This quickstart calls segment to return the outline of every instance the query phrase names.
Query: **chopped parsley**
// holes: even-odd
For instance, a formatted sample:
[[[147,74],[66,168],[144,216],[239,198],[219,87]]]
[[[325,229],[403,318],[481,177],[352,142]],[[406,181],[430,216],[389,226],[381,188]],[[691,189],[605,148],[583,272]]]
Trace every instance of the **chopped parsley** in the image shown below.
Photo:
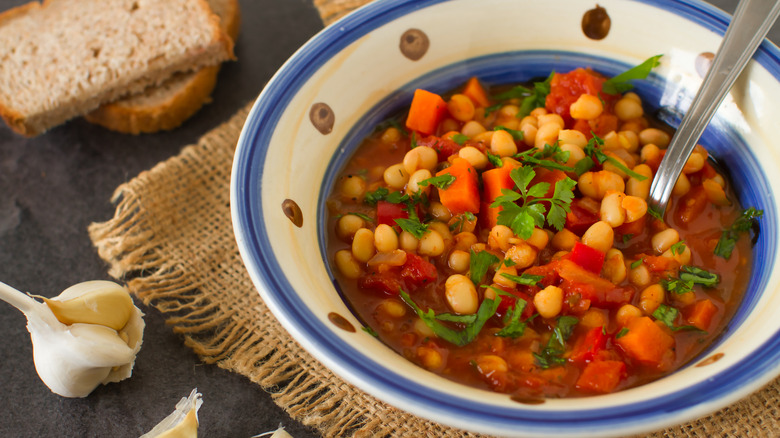
[[[363,331],[376,338],[378,338],[378,334],[373,328],[366,326],[362,326],[361,328]]]
[[[570,205],[574,195],[572,189],[576,186],[576,182],[568,177],[555,183],[553,197],[545,197],[551,184],[542,181],[530,187],[528,186],[537,173],[530,167],[522,167],[511,170],[510,177],[515,182],[517,190],[501,189],[502,194],[489,207],[503,207],[498,216],[498,224],[510,227],[516,235],[523,239],[529,239],[535,227],[543,228],[546,222],[557,230],[561,230],[565,224],[566,215],[570,210]],[[522,206],[515,202],[522,200]]]
[[[757,219],[763,216],[763,210],[758,210],[752,207],[742,211],[740,215],[728,229],[724,230],[714,250],[714,254],[725,259],[729,259],[734,249],[740,234],[749,232]]]
[[[629,80],[643,79],[647,78],[652,70],[660,64],[659,60],[663,55],[656,55],[646,60],[642,63],[605,81],[602,86],[602,91],[607,94],[613,95],[626,92],[634,87]]]
[[[669,248],[672,255],[678,255],[683,254],[686,248],[684,241],[678,241]]]
[[[693,266],[681,266],[679,276],[680,280],[697,284],[707,287],[713,287],[719,283],[720,279],[719,275],[707,271]]]
[[[378,202],[386,199],[390,192],[388,188],[384,187],[380,187],[373,191],[370,191],[365,194],[363,202],[368,205],[372,206],[376,206]]]
[[[420,239],[428,232],[428,225],[420,222],[419,218],[413,218],[400,218],[394,220],[399,226],[403,231],[406,231],[413,235],[415,238]]]
[[[469,138],[467,135],[458,133],[452,136],[451,139],[457,144],[462,146]]]
[[[448,188],[451,184],[455,182],[456,177],[448,173],[446,173],[441,175],[428,178],[419,182],[418,185],[424,187],[430,184],[438,188],[443,190]]]
[[[546,347],[539,353],[532,353],[538,364],[543,369],[550,368],[556,366],[562,365],[567,361],[562,356],[565,351],[566,342],[572,334],[575,326],[579,322],[578,318],[571,316],[560,316]]]
[[[450,226],[450,231],[459,233],[463,231],[463,229],[467,222],[472,222],[476,221],[476,216],[472,213],[467,211],[457,216]]]
[[[489,299],[484,299],[480,305],[476,313],[472,315],[460,315],[444,314],[436,315],[431,308],[426,312],[422,311],[406,292],[401,289],[400,294],[403,301],[413,308],[422,321],[440,338],[457,346],[463,346],[468,344],[474,340],[484,325],[495,313],[501,300],[499,296],[495,300]],[[442,323],[441,321],[458,323],[464,326],[462,330],[456,330]]]
[[[527,304],[525,300],[518,298],[516,301],[514,306],[508,309],[503,321],[504,327],[494,335],[501,337],[508,337],[513,339],[522,336],[526,327],[526,323],[521,321],[520,318]]]
[[[500,109],[503,105],[500,103],[498,103],[485,108],[484,113],[484,117],[488,118],[487,117],[494,112]]]
[[[590,160],[595,159],[600,164],[608,162],[629,176],[639,181],[643,181],[648,178],[631,170],[616,158],[608,155],[602,151],[601,147],[604,143],[604,140],[599,137],[594,133],[592,133],[593,137],[588,142],[584,150],[584,151],[587,156],[578,162],[575,166],[578,172],[581,170],[586,171],[590,169],[594,163],[588,164],[586,160]]]
[[[515,155],[514,157],[522,163],[546,168],[552,170],[560,170],[566,172],[572,172],[576,169],[562,164],[569,160],[570,152],[562,150],[557,142],[553,145],[546,144],[542,150],[533,148]]]
[[[527,274],[515,275],[510,274],[506,273],[501,273],[500,275],[518,284],[530,286],[536,286],[538,282],[542,280],[545,276]]]
[[[629,330],[628,328],[624,327],[616,334],[615,339],[618,339],[628,334]]]
[[[499,258],[490,252],[486,251],[475,252],[474,250],[470,250],[470,263],[469,268],[470,278],[473,284],[477,285],[481,283],[489,268],[492,265],[500,262]]]
[[[652,316],[666,325],[670,329],[674,331],[697,331],[705,333],[707,332],[691,325],[680,326],[676,326],[674,322],[679,314],[679,311],[675,308],[661,303],[656,310],[652,314]]]
[[[672,292],[676,294],[681,295],[692,291],[694,285],[692,281],[684,281],[680,279],[670,278],[661,281],[660,283],[667,291]]]
[[[344,215],[351,215],[356,216],[368,222],[374,222],[374,219],[371,217],[365,214],[357,212],[349,212]]]
[[[502,130],[507,132],[510,133],[515,141],[519,141],[524,139],[524,135],[523,131],[511,129],[503,126],[494,126],[494,131]]]
[[[636,269],[637,268],[643,263],[644,259],[638,259],[630,264],[630,268],[632,269]]]

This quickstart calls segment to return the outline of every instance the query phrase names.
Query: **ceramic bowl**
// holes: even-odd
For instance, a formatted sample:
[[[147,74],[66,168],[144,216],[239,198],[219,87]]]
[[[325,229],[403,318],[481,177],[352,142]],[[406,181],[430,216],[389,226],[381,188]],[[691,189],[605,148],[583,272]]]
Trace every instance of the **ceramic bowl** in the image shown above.
[[[503,395],[463,386],[422,370],[359,329],[361,325],[342,300],[325,259],[325,201],[340,167],[375,125],[410,102],[415,87],[443,93],[475,75],[489,84],[516,83],[587,65],[607,75],[615,75],[653,55],[664,54],[660,68],[635,91],[674,127],[698,86],[710,52],[715,52],[729,20],[727,14],[695,0],[599,0],[611,19],[611,28],[604,39],[591,39],[582,32],[582,15],[595,4],[580,1],[518,2],[514,0],[379,0],[353,13],[319,33],[290,58],[259,95],[237,144],[231,187],[233,222],[240,252],[257,290],[279,321],[306,350],[346,381],[398,408],[447,425],[483,433],[512,436],[612,436],[655,430],[702,416],[739,400],[780,374],[780,284],[777,248],[779,214],[773,193],[780,193],[780,179],[776,178],[780,155],[773,142],[780,117],[780,51],[766,41],[721,107],[701,142],[728,167],[742,205],[765,210],[753,257],[753,274],[746,296],[722,337],[689,365],[661,380],[613,394],[576,399],[551,399],[537,406],[518,403]]]

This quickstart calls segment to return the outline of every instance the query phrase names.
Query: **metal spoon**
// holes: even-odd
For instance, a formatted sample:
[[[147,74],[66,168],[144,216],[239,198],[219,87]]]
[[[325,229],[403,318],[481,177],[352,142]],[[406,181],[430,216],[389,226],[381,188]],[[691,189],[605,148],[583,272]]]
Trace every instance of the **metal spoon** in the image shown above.
[[[669,145],[652,183],[648,201],[648,206],[662,216],[669,200],[673,188],[687,160],[707,125],[737,78],[753,55],[780,13],[780,0],[741,0],[729,25],[716,55],[696,95]]]

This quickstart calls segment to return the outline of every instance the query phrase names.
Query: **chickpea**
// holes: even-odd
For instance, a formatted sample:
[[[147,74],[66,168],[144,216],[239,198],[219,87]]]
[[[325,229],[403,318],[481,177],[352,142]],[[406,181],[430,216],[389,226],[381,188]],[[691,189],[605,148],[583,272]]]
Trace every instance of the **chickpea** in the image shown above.
[[[461,133],[471,138],[483,133],[486,132],[486,128],[481,124],[474,120],[472,120],[465,123],[461,129]]]
[[[448,111],[455,119],[462,122],[466,122],[472,120],[475,114],[475,108],[471,99],[465,95],[461,94],[456,94],[452,96],[447,104]]]
[[[390,226],[386,224],[378,224],[374,232],[374,245],[377,251],[383,253],[388,253],[398,249],[399,243],[399,239],[395,230]]]
[[[645,200],[646,200],[649,195],[653,175],[652,170],[647,164],[640,164],[631,169],[636,173],[647,178],[641,181],[633,177],[629,178],[626,184],[626,194]]]
[[[445,297],[448,304],[455,313],[462,314],[472,314],[476,312],[478,308],[478,297],[476,289],[474,285],[468,277],[460,274],[453,274],[445,282]]]
[[[549,242],[550,236],[547,231],[539,228],[534,228],[534,229],[531,235],[526,241],[530,245],[538,250],[541,250],[545,248]],[[509,242],[512,243],[517,243],[515,242]]]
[[[625,210],[626,214],[626,222],[633,222],[642,218],[647,212],[648,206],[646,201],[642,198],[634,196],[625,196],[622,201],[622,206]]]
[[[354,257],[350,250],[340,250],[335,253],[334,257],[335,265],[344,277],[351,279],[357,279],[362,273],[362,269],[360,264]]]
[[[443,366],[444,362],[443,358],[440,352],[432,348],[422,346],[417,348],[417,355],[423,367],[429,370],[435,370],[439,369]]]
[[[367,263],[372,258],[376,251],[374,244],[374,233],[370,230],[366,228],[360,228],[355,234],[352,243],[352,253],[355,259],[363,263]]]
[[[489,162],[486,154],[481,151],[475,147],[471,146],[467,146],[462,148],[458,151],[458,156],[464,159],[470,163],[473,167],[479,170],[483,169],[487,166]]]
[[[419,254],[434,257],[441,255],[445,249],[445,243],[443,238],[440,233],[434,230],[430,230],[420,239],[418,249]]]
[[[356,199],[360,198],[365,193],[367,184],[365,180],[359,176],[353,175],[348,175],[342,180],[340,190],[341,193],[345,198]]]
[[[566,144],[575,145],[582,149],[587,146],[588,140],[582,132],[576,130],[570,129],[563,129],[559,131],[558,138],[561,144]]]
[[[435,201],[431,201],[428,209],[428,213],[435,219],[442,222],[448,222],[452,217],[452,215],[448,208],[439,202]]]
[[[497,355],[480,355],[476,361],[476,365],[481,374],[486,376],[490,376],[495,373],[504,373],[508,371],[509,367],[506,361],[501,357]]]
[[[399,190],[403,189],[409,179],[409,174],[405,169],[403,164],[399,163],[399,164],[392,165],[387,168],[384,173],[383,176],[385,183],[390,187],[394,189]]]
[[[623,97],[617,101],[614,108],[615,114],[619,120],[624,121],[640,117],[644,114],[641,103],[634,99]]]
[[[671,138],[669,134],[659,129],[655,128],[646,128],[639,132],[639,141],[641,145],[645,145],[652,144],[660,148],[665,148],[669,145]]]
[[[611,226],[606,221],[598,221],[589,227],[582,236],[582,243],[587,245],[604,253],[605,253],[613,246],[614,240],[614,233]]]
[[[601,115],[604,109],[602,102],[597,96],[586,94],[582,94],[575,102],[570,105],[570,111],[572,118],[576,119],[589,120],[595,119]]]
[[[402,231],[399,237],[399,244],[400,248],[409,253],[416,253],[419,245],[419,240],[407,231]]]
[[[680,237],[678,232],[672,228],[668,228],[653,235],[651,239],[651,244],[653,248],[656,253],[660,254],[669,249],[673,245],[680,241]]]
[[[527,243],[526,242],[522,242],[510,247],[505,253],[505,257],[512,260],[514,262],[517,269],[522,269],[531,266],[535,262],[537,254],[537,250]]]
[[[391,299],[382,300],[377,307],[377,311],[381,312],[383,314],[393,318],[401,318],[405,316],[407,312],[406,309],[407,309],[406,305],[402,303],[397,299]]]
[[[535,295],[533,301],[537,312],[544,318],[552,318],[558,315],[562,309],[563,297],[563,290],[559,287],[550,285]]]
[[[639,306],[645,314],[650,315],[662,304],[665,298],[665,289],[659,284],[654,284],[647,287],[640,292],[640,301]]]
[[[536,138],[538,131],[538,127],[534,125],[530,124],[521,124],[520,129],[523,133],[523,142],[528,146],[534,146]]]
[[[388,127],[383,133],[381,137],[382,142],[387,144],[391,144],[397,142],[401,139],[401,133],[397,128],[393,127]]]
[[[514,276],[517,276],[518,272],[516,266],[508,266],[501,264],[498,270],[497,269],[493,278],[493,282],[501,286],[512,288],[516,287],[516,283],[508,278],[501,274],[506,274]]]
[[[468,252],[471,247],[478,242],[478,238],[474,233],[470,232],[462,232],[454,235],[454,248],[457,249]]]
[[[488,244],[490,248],[495,249],[499,249],[504,252],[508,250],[510,246],[509,241],[514,235],[513,231],[509,227],[502,225],[495,225],[491,230],[488,239]]]
[[[632,319],[642,316],[642,311],[638,308],[630,304],[625,304],[619,308],[615,315],[615,319],[618,324],[623,327],[627,326]]]
[[[568,229],[564,228],[564,229],[558,232],[553,236],[552,241],[552,247],[558,250],[569,251],[573,248],[576,242],[580,241],[579,237]]]
[[[405,154],[403,161],[403,167],[407,174],[411,174],[420,169],[426,169],[432,172],[438,163],[438,154],[433,148],[426,146],[419,146],[413,149],[412,149]]]
[[[647,266],[643,262],[636,267],[632,267],[629,271],[628,278],[630,283],[638,287],[642,287],[648,285],[651,280],[650,272]]]
[[[538,128],[548,124],[554,124],[558,126],[559,130],[563,129],[565,124],[563,118],[559,115],[554,113],[542,115],[537,118]]]
[[[605,327],[608,323],[608,317],[603,310],[598,309],[594,308],[590,308],[582,315],[580,323],[584,325],[583,326],[592,328],[599,327]]]
[[[470,253],[459,249],[454,249],[450,254],[448,260],[448,266],[454,271],[460,273],[464,273],[469,270],[470,262]]]
[[[367,226],[363,218],[353,214],[346,214],[337,220],[336,235],[342,240],[346,242],[351,242],[355,233],[361,228]]]
[[[492,153],[501,157],[506,157],[515,155],[517,152],[517,146],[512,135],[508,132],[503,130],[493,131],[493,133],[490,144],[490,148]]]
[[[544,149],[545,145],[553,145],[558,138],[559,133],[561,128],[558,124],[553,123],[549,123],[545,125],[540,125],[537,131],[534,142],[534,146],[538,149]]]
[[[692,186],[690,181],[685,173],[681,173],[672,190],[673,195],[678,196],[682,196],[688,193]]]
[[[612,190],[620,192],[625,192],[625,183],[622,177],[612,172],[603,170],[596,172],[586,172],[581,175],[578,181],[578,187],[584,195],[598,200],[602,199],[608,190]]]
[[[612,248],[607,251],[605,258],[605,262],[603,268],[603,275],[614,284],[620,284],[627,278],[627,269],[623,255],[620,249]]]
[[[626,211],[622,204],[625,197],[624,193],[611,190],[606,192],[603,198],[600,209],[600,219],[610,225],[613,229],[623,224],[626,220]]]

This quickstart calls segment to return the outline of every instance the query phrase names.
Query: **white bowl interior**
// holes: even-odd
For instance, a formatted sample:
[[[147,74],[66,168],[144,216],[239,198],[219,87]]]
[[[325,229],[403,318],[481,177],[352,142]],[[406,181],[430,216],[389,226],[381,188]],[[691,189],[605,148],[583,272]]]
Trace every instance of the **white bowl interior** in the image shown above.
[[[655,54],[665,54],[653,78],[636,89],[646,101],[652,101],[671,122],[685,108],[701,79],[694,65],[700,52],[716,52],[724,27],[722,14],[698,3],[642,2],[614,0],[599,2],[613,18],[609,37],[597,42],[586,38],[580,28],[581,14],[594,5],[575,0],[524,3],[522,9],[512,0],[441,1],[378,3],[341,21],[304,47],[271,82],[253,109],[239,143],[233,177],[232,200],[237,240],[249,272],[262,296],[282,324],[313,355],[352,384],[400,408],[447,424],[488,433],[515,434],[514,425],[523,424],[522,434],[551,434],[554,428],[572,434],[623,434],[648,430],[703,415],[746,395],[780,371],[778,345],[780,299],[776,249],[778,212],[772,193],[780,193],[780,180],[768,178],[780,164],[780,155],[772,143],[780,115],[780,89],[776,48],[768,47],[741,77],[702,141],[717,157],[731,164],[736,187],[744,206],[756,206],[765,210],[749,295],[722,339],[699,359],[722,352],[722,358],[707,366],[689,366],[657,382],[613,394],[583,399],[550,400],[540,405],[521,405],[506,396],[463,386],[422,370],[359,329],[361,325],[341,299],[324,259],[324,201],[342,164],[377,123],[408,103],[416,86],[443,93],[476,74],[490,83],[520,82],[582,65],[613,75]],[[419,61],[408,60],[398,49],[399,37],[408,29],[421,29],[430,39],[430,48]],[[332,132],[323,135],[308,119],[312,104],[326,102],[336,116]],[[769,361],[738,382],[712,389],[711,381],[723,382],[745,365],[745,358],[759,354]],[[283,213],[281,206],[286,199],[294,200],[303,212],[303,227],[296,227]],[[358,331],[344,331],[329,321],[331,312],[344,316]],[[464,10],[473,26],[466,29],[448,24],[463,22]],[[608,418],[609,409],[627,418]],[[684,400],[678,399],[682,390],[688,391]],[[665,403],[665,412],[654,409]]]

